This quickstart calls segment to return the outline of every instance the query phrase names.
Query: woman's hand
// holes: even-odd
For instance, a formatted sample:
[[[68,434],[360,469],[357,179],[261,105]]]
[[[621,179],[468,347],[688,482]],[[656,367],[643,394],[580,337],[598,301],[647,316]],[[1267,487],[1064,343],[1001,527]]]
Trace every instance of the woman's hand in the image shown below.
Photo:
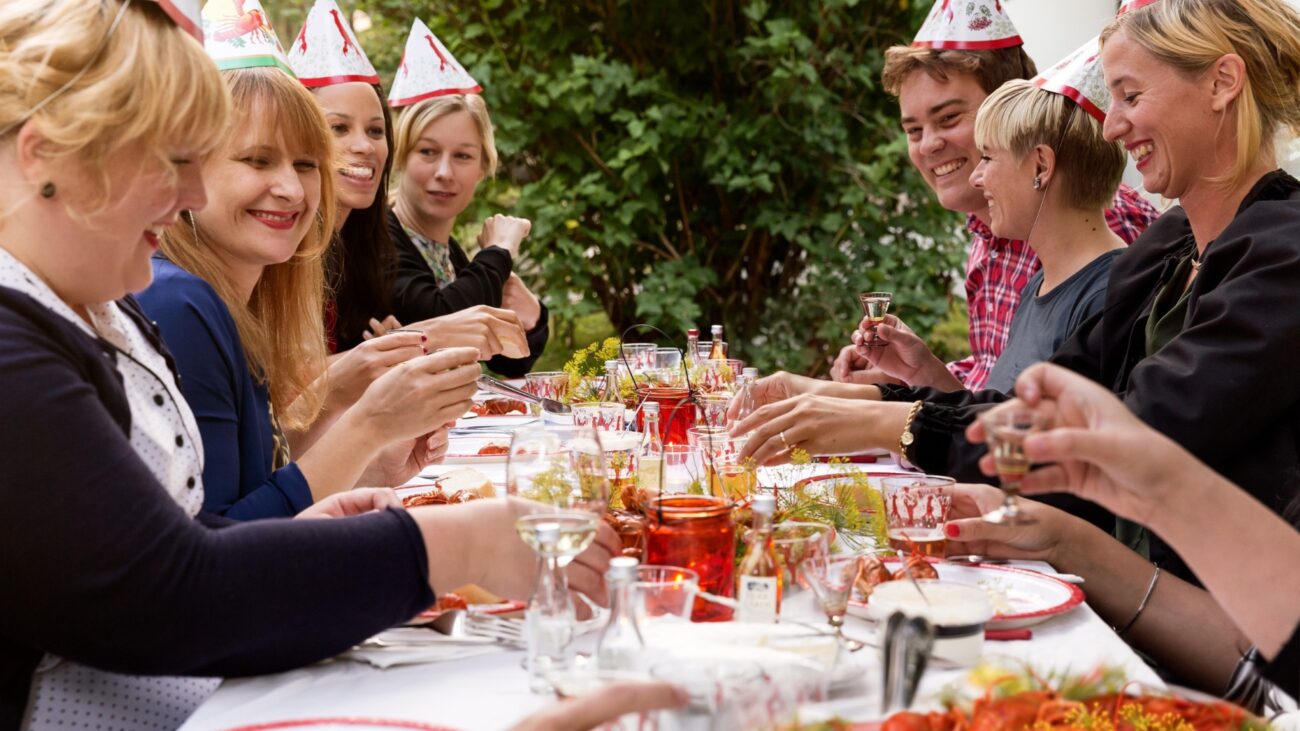
[[[874,326],[868,318],[863,318],[858,329],[852,337],[857,353],[868,361],[872,367],[911,386],[929,386],[946,390],[957,390],[964,387],[948,372],[944,363],[934,356],[924,341],[896,316],[888,315],[883,323]]]
[[[359,488],[333,494],[300,512],[295,518],[302,519],[317,519],[346,517],[393,508],[402,508],[402,501],[391,488]]]
[[[992,558],[1042,560],[1057,565],[1057,555],[1062,546],[1069,546],[1074,526],[1082,521],[1047,505],[1029,500],[1021,500],[1021,511],[1038,522],[1024,525],[1006,525],[987,523],[981,516],[1000,506],[1003,501],[1003,492],[989,485],[959,484],[953,487],[953,502],[945,528],[948,555],[977,554]]]
[[[428,434],[459,418],[469,407],[481,371],[477,363],[477,351],[470,348],[451,348],[407,361],[391,369],[375,381],[353,408],[343,415],[344,419],[359,420],[363,430],[378,447]]]
[[[518,256],[521,241],[529,235],[531,228],[531,222],[527,219],[497,214],[486,219],[478,238],[479,247],[497,246],[506,249],[511,254],[512,258]]]
[[[446,453],[448,446],[448,428],[444,426],[436,431],[413,439],[396,442],[385,447],[371,463],[358,481],[359,485],[394,487],[404,484],[422,472],[427,466],[439,462]]]
[[[836,382],[864,385],[881,384],[888,384],[905,385],[901,380],[893,377],[872,365],[871,361],[859,353],[857,345],[850,344],[843,347],[833,364],[830,373],[831,379]]]
[[[1152,512],[1172,496],[1178,485],[1191,481],[1215,479],[1211,472],[1171,440],[1146,426],[1107,389],[1057,365],[1039,364],[1025,370],[1016,381],[1017,400],[996,408],[1012,408],[1018,403],[1035,408],[1045,416],[1051,426],[1047,431],[1029,436],[1025,442],[1026,455],[1035,463],[1052,463],[1028,473],[1021,489],[1026,494],[1067,491],[1099,504],[1118,515],[1145,525],[1151,525]],[[985,434],[978,420],[966,430],[971,442],[983,442]],[[981,459],[981,470],[994,475],[993,460],[987,456]]]
[[[511,273],[504,285],[502,296],[502,308],[516,313],[522,326],[525,331],[530,331],[535,328],[541,315],[541,307],[539,299],[532,293],[517,274]]]
[[[423,331],[434,348],[471,347],[478,350],[478,360],[487,360],[496,355],[504,353],[509,357],[523,357],[530,354],[525,330],[518,315],[509,309],[477,305],[454,313],[422,321],[409,327]]]
[[[560,701],[532,715],[513,727],[512,731],[584,731],[597,728],[626,714],[684,707],[689,701],[689,696],[684,689],[664,682],[654,681],[622,681],[605,686],[590,694],[578,698]]]
[[[327,406],[328,411],[342,411],[354,404],[372,383],[395,366],[426,353],[426,338],[422,333],[402,331],[367,340],[333,360],[328,369],[326,379],[328,389]]]
[[[374,318],[369,319],[369,327],[362,335],[363,340],[367,340],[385,335],[393,331],[401,328],[401,323],[392,315],[388,315],[382,322]]]
[[[763,406],[748,417],[730,427],[733,435],[749,434],[741,455],[742,459],[752,458],[760,465],[788,462],[794,449],[802,449],[813,455],[850,453],[874,447],[871,432],[868,428],[867,405],[859,401],[812,395],[803,395],[796,398],[790,398]]]

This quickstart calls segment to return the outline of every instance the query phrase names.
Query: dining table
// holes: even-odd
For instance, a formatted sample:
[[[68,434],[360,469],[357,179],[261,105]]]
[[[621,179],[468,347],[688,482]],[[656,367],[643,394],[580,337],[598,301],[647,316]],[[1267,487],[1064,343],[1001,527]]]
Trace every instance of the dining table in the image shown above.
[[[288,723],[324,718],[375,719],[408,722],[414,728],[505,729],[557,700],[553,693],[531,693],[524,651],[500,644],[480,644],[433,654],[412,662],[383,662],[383,653],[355,650],[314,665],[272,675],[226,679],[181,728],[188,730],[283,728]],[[1009,667],[1030,668],[1040,676],[1087,672],[1101,666],[1116,668],[1130,681],[1157,692],[1166,688],[1159,676],[1085,602],[1043,618],[1011,636],[1024,639],[985,640],[982,659]],[[800,719],[839,717],[849,720],[881,719],[880,662],[875,624],[859,615],[846,616],[844,635],[865,641],[870,646],[851,655],[850,684],[799,708]],[[457,455],[456,443],[478,444],[485,438],[509,441],[511,429],[531,424],[528,416],[488,416],[461,420],[453,433],[450,454]],[[494,483],[499,493],[504,493],[506,458],[476,459],[472,452],[432,466],[409,484],[418,485],[453,470],[473,467]],[[942,690],[968,681],[969,669],[933,662],[922,680],[914,707],[938,709]],[[824,626],[826,620],[807,591],[794,594],[783,603],[780,620],[805,626]],[[905,471],[888,456],[881,455],[864,464],[814,464],[801,467],[808,476],[857,469],[873,474]],[[591,621],[574,642],[580,655],[593,652],[598,628]],[[1055,570],[1042,562],[1012,562],[1018,569],[1054,576]],[[679,664],[682,677],[689,677],[689,659]],[[674,670],[655,674],[673,681]],[[420,487],[404,487],[398,493],[418,491]],[[1067,583],[1082,580],[1066,576]]]

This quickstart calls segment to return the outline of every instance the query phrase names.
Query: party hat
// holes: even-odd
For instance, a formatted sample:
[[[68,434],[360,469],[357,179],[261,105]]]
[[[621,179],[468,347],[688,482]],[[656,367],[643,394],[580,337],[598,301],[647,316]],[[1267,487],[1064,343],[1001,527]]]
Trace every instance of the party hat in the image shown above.
[[[1139,9],[1148,5],[1153,4],[1157,0],[1125,0],[1121,4],[1116,15],[1121,15],[1127,12]]]
[[[258,0],[208,0],[202,11],[205,48],[221,70],[260,67],[276,67],[293,76],[293,72],[271,25],[270,19]]]
[[[1067,57],[1033,79],[1035,85],[1048,91],[1061,94],[1073,100],[1100,122],[1104,123],[1110,102],[1110,97],[1105,84],[1099,59],[1100,47],[1098,38],[1093,38]]]
[[[309,88],[349,82],[380,83],[379,76],[359,44],[342,11],[334,0],[316,0],[308,15],[302,28],[290,47],[287,56],[289,63],[301,82]]]
[[[170,18],[181,28],[201,42],[204,40],[201,26],[201,9],[199,0],[155,0]]]
[[[401,63],[395,75],[389,98],[390,106],[394,108],[413,104],[426,99],[445,95],[478,93],[482,88],[468,73],[420,19],[416,18],[407,41]]]
[[[913,45],[939,49],[986,50],[1021,46],[1023,42],[1014,25],[1003,9],[1001,0],[936,0],[932,10],[914,40]]]

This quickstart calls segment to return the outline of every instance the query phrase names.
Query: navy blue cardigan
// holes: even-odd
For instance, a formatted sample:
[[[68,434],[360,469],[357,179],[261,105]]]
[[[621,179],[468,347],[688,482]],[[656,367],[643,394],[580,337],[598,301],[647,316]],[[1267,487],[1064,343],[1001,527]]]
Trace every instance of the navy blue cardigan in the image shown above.
[[[204,514],[192,521],[163,489],[129,444],[130,414],[111,345],[88,334],[23,293],[0,286],[0,466],[0,715],[0,728],[16,728],[25,706],[32,670],[45,652],[110,671],[137,674],[229,676],[277,672],[309,664],[333,655],[429,606],[434,598],[427,581],[427,558],[419,528],[405,511],[390,510],[347,519],[232,521]],[[120,303],[163,350],[156,334],[129,298]]]
[[[267,387],[250,372],[235,323],[225,303],[207,282],[158,255],[153,258],[154,282],[138,296],[142,308],[160,329],[179,370],[181,391],[196,416],[204,448],[204,510],[238,520],[293,516],[313,503],[309,485],[295,463],[272,471],[274,445]]]

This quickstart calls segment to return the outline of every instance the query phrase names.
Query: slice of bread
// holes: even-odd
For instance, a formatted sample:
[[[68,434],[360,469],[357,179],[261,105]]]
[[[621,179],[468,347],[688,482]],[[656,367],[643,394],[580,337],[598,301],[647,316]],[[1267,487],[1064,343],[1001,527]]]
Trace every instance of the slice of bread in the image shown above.
[[[464,468],[449,472],[437,479],[444,494],[451,496],[463,490],[468,490],[486,498],[496,497],[497,493],[495,488],[490,479],[480,472],[471,468]]]

